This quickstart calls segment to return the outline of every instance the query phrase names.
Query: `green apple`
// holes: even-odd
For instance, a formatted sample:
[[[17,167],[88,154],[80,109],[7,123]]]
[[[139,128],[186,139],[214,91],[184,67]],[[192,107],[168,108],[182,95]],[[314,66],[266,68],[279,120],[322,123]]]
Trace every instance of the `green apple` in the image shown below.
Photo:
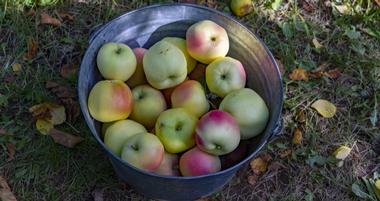
[[[227,95],[222,101],[219,107],[220,110],[230,113],[237,121],[240,127],[241,139],[248,139],[256,136],[260,134],[265,128],[267,124],[269,117],[269,111],[263,99],[256,92],[248,88],[244,88],[239,90],[234,91]]]
[[[187,64],[186,59],[184,55],[180,49],[168,42],[164,41],[159,41],[151,47],[149,49],[145,54],[143,61],[143,66],[146,77],[149,84],[158,89],[164,89],[172,87],[177,85],[185,80],[187,73]]]
[[[101,134],[103,138],[105,134],[106,132],[106,131],[109,127],[110,126],[114,123],[116,122],[105,122],[107,123],[103,123],[101,129]]]
[[[135,55],[129,46],[122,43],[117,43],[111,42],[103,45],[100,49],[97,55],[97,65],[99,70],[101,74],[105,79],[112,80],[118,80],[125,81],[131,77],[135,73],[137,63]]]
[[[134,135],[140,133],[144,133],[148,131],[140,124],[134,121],[130,120],[121,120],[116,122],[109,126],[105,133],[104,140],[105,145],[116,155],[120,156],[120,153],[124,143],[125,143],[128,138]]]
[[[187,74],[189,74],[195,67],[197,63],[197,61],[193,58],[191,57],[187,51],[187,47],[186,40],[181,38],[175,37],[166,37],[162,40],[168,42],[174,45],[181,50],[184,55],[186,59],[187,65]]]
[[[163,159],[164,155],[164,148],[162,144],[158,138],[154,134],[148,133],[139,133],[134,135],[127,140],[123,146],[121,154],[121,158],[133,166],[149,172],[152,172],[159,167]]]
[[[218,58],[207,66],[206,71],[206,82],[208,87],[211,92],[221,97],[225,96],[232,91],[240,89],[244,87],[246,83],[246,74],[242,64],[237,60],[230,57],[226,57],[222,58]]]
[[[132,90],[133,98],[134,103],[131,115],[130,114],[130,119],[134,120],[142,124],[149,129],[154,127],[156,120],[161,112],[163,112],[167,107],[164,97],[160,91],[151,87],[148,85],[141,85],[136,87]]]
[[[171,95],[171,99],[172,107],[175,108],[183,108],[185,109],[192,114],[197,117],[201,116],[209,110],[210,106],[210,105],[206,97],[205,92],[201,84],[198,82],[194,80],[187,80],[179,85],[175,88]]]
[[[156,134],[164,145],[166,151],[170,153],[179,153],[184,151],[194,146],[195,144],[194,137],[195,129],[197,122],[197,118],[186,110],[182,108],[176,108],[163,111],[158,118],[155,126]]]

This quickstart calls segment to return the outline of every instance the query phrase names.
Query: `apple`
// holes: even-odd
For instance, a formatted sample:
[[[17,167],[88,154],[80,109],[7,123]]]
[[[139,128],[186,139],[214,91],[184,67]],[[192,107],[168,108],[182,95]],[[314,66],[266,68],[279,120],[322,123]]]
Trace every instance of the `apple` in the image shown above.
[[[228,113],[220,110],[212,110],[204,115],[198,122],[196,129],[196,135],[195,137],[197,145],[201,150],[211,154],[218,155],[222,155],[227,154],[233,151],[238,145],[240,141],[240,131],[239,126],[234,117]]]
[[[187,51],[187,47],[186,40],[182,38],[174,37],[166,37],[163,39],[162,40],[170,43],[180,49],[184,55],[186,59],[187,65],[187,74],[189,74],[195,67],[197,63],[195,59],[191,57]]]
[[[134,73],[126,82],[129,87],[132,88],[139,85],[145,84],[146,82],[145,74],[143,68],[143,57],[147,50],[144,48],[134,48],[133,51],[136,57],[137,62],[136,69]]]
[[[167,152],[172,153],[179,153],[184,151],[194,146],[195,145],[194,136],[195,129],[198,119],[193,115],[183,108],[174,108],[165,111],[160,114],[158,118],[155,126],[156,134],[163,144]]]
[[[196,23],[189,27],[186,33],[187,50],[192,57],[201,62],[206,64],[210,63],[217,58],[226,56],[229,50],[229,41],[227,33],[225,29],[219,25],[212,21],[208,20],[204,20]]]
[[[202,151],[197,147],[195,147],[183,154],[180,158],[179,167],[180,167],[180,171],[183,176],[195,176],[206,175],[208,174],[217,172],[221,170],[221,164],[220,160],[218,156],[212,155]]]
[[[144,170],[150,172],[152,172],[159,167],[163,159],[164,155],[164,148],[162,144],[158,138],[154,135],[149,133],[139,133],[132,136],[124,143],[121,154],[121,158],[133,166]]]
[[[246,141],[240,141],[240,143],[236,149],[230,153],[226,155],[220,156],[222,169],[225,169],[230,167],[238,163],[244,159],[247,155],[248,149],[248,142]]]
[[[101,134],[103,138],[105,134],[107,129],[108,129],[108,127],[112,125],[114,122],[105,122],[107,123],[103,123],[101,129]]]
[[[232,91],[240,89],[244,87],[246,83],[246,74],[242,64],[237,60],[230,57],[226,57],[217,59],[208,65],[206,69],[206,82],[208,87],[211,92],[221,97],[225,96]]]
[[[175,108],[183,108],[185,109],[192,114],[197,117],[201,116],[209,110],[210,106],[202,86],[200,83],[194,80],[189,80],[182,83],[175,88],[171,95],[171,99],[172,107]]]
[[[99,70],[101,74],[105,79],[114,80],[118,80],[125,81],[133,75],[135,71],[137,62],[135,54],[133,52],[130,47],[121,43],[117,43],[111,42],[103,45],[100,49],[97,55],[97,65]]]
[[[166,102],[169,108],[171,105],[171,95],[174,90],[177,87],[175,86],[173,87],[172,87],[165,89],[162,90],[162,95],[163,93]],[[190,79],[187,77],[186,76],[185,81]]]
[[[227,95],[222,101],[219,107],[220,110],[230,113],[234,117],[238,123],[240,127],[241,139],[248,139],[256,136],[260,134],[265,128],[267,124],[269,117],[269,111],[263,99],[256,92],[248,88],[244,88],[239,90],[234,91]]]
[[[128,138],[136,134],[141,133],[146,133],[147,131],[144,127],[144,126],[134,121],[130,120],[120,120],[116,122],[109,126],[105,133],[104,140],[105,145],[112,151],[115,155],[120,156],[121,148],[122,150],[123,145]]]
[[[130,119],[134,120],[140,123],[149,129],[154,127],[156,120],[161,112],[163,112],[167,107],[164,97],[160,91],[151,87],[148,85],[142,85],[135,87],[132,91],[134,104],[131,115],[130,114]]]
[[[91,90],[89,94],[88,101],[88,108],[90,113],[93,118],[101,122],[110,122],[118,120],[125,119],[129,116],[132,110],[133,106],[132,93],[128,86],[123,82],[119,80],[102,80],[95,84]]]
[[[180,49],[168,42],[164,41],[159,41],[151,47],[149,49],[145,54],[143,60],[143,66],[146,77],[149,84],[158,89],[164,89],[172,87],[177,85],[185,80],[187,73],[187,64],[186,59],[184,55]]]
[[[177,155],[176,154],[172,154],[165,152],[164,155],[163,159],[160,165],[154,172],[160,175],[173,176],[179,176],[179,159]]]
[[[252,0],[231,0],[230,6],[233,13],[236,15],[241,17],[246,15],[252,12],[253,10],[253,5]]]
[[[192,72],[188,75],[189,79],[194,80],[195,80],[201,83],[205,83],[205,77],[206,65],[201,63],[198,63]]]

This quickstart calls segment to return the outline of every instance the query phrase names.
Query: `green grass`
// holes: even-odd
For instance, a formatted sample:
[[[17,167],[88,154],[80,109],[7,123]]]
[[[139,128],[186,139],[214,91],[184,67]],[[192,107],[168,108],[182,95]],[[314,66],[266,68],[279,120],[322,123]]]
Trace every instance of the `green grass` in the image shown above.
[[[316,200],[360,200],[351,193],[351,185],[360,177],[379,169],[379,145],[378,141],[380,137],[379,122],[371,123],[379,110],[380,92],[380,7],[368,0],[356,1],[351,5],[347,0],[340,4],[353,8],[346,14],[339,14],[332,8],[318,1],[311,12],[305,11],[301,4],[291,1],[282,3],[278,10],[274,11],[269,0],[255,1],[255,9],[253,13],[240,19],[264,40],[274,54],[285,66],[284,84],[286,91],[284,109],[285,130],[283,135],[271,142],[262,153],[269,153],[273,158],[269,171],[264,174],[255,185],[248,184],[246,177],[253,174],[248,167],[242,169],[239,173],[223,190],[210,197],[211,200],[303,200],[312,197]],[[0,87],[0,127],[13,134],[9,136],[0,136],[0,174],[5,176],[19,200],[92,200],[92,193],[95,189],[104,191],[105,200],[140,200],[144,198],[122,184],[113,173],[112,168],[105,155],[90,134],[81,116],[72,125],[64,124],[58,128],[84,137],[85,141],[71,150],[57,144],[49,137],[38,134],[28,108],[33,105],[46,101],[58,101],[57,97],[44,87],[47,80],[54,80],[69,88],[76,89],[76,79],[64,79],[59,74],[60,67],[67,62],[80,60],[87,46],[87,34],[91,28],[129,10],[157,2],[153,1],[92,1],[88,3],[78,3],[74,1],[60,1],[48,6],[37,6],[26,0],[11,1],[7,0],[0,3],[0,76],[2,81]],[[325,63],[329,65],[328,69],[341,68],[344,74],[338,79],[318,78],[307,81],[292,81],[287,76],[296,66],[312,70]],[[313,160],[322,163],[339,144],[347,144],[354,149],[341,169],[329,163],[310,165]],[[333,119],[324,119],[309,107],[313,101],[320,98],[328,99],[338,107],[338,114]],[[40,11],[56,16],[56,12],[67,11],[75,15],[75,22],[66,21],[59,27],[38,24]],[[39,44],[38,55],[32,60],[27,61],[22,58],[27,48],[27,39],[33,37]],[[291,144],[292,132],[297,127],[303,128],[304,144],[297,146]],[[10,142],[16,144],[17,149],[14,161],[7,161],[5,144]],[[295,113],[301,109],[306,110],[306,122],[301,124],[295,120]],[[26,5],[33,5],[37,13],[34,17],[26,16]],[[22,71],[14,74],[11,67],[13,63],[21,63]],[[279,152],[289,148],[293,152],[285,158],[280,158]],[[324,46],[319,49],[315,48],[312,41],[314,37]],[[218,2],[218,9],[228,12],[225,2]],[[10,77],[14,77],[13,81],[7,81]]]

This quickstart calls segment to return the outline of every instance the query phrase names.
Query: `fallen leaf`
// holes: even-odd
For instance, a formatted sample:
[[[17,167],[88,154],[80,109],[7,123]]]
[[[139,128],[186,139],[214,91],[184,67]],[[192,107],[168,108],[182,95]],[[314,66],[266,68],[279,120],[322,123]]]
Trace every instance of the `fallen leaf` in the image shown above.
[[[40,15],[40,23],[43,24],[47,24],[55,26],[59,26],[61,25],[61,21],[53,17],[52,17],[44,12],[41,12]]]
[[[374,0],[374,1],[380,8],[380,0]]]
[[[34,38],[30,37],[29,36],[27,43],[27,52],[25,53],[23,58],[26,60],[30,60],[36,57],[38,49],[38,44],[36,40]]]
[[[332,4],[333,8],[341,14],[349,14],[350,12],[350,10],[348,6],[346,5],[340,5]]]
[[[344,161],[340,160],[342,161],[338,161],[336,164],[337,167],[342,167],[344,165]]]
[[[44,119],[37,119],[36,122],[36,127],[39,132],[44,135],[47,135],[51,129],[55,128],[54,127],[53,123],[51,121]]]
[[[377,179],[375,183],[375,187],[379,190],[380,190],[380,179]],[[379,5],[380,5],[380,4],[379,3]]]
[[[253,174],[255,175],[252,175],[248,176],[247,180],[250,185],[255,185],[257,182],[259,178],[259,175]]]
[[[326,118],[331,118],[335,115],[336,111],[336,106],[330,102],[326,100],[320,99],[316,101],[310,106],[313,108],[321,115]]]
[[[319,43],[318,39],[314,37],[312,40],[312,42],[315,48],[317,49],[321,49],[323,46],[323,45]]]
[[[58,125],[63,123],[66,119],[65,108],[61,105],[56,104],[48,102],[44,102],[44,103],[36,105],[33,106],[29,108],[29,112],[37,119],[46,120],[50,122],[54,125]]]
[[[74,123],[79,115],[80,115],[80,107],[78,102],[73,100],[74,99],[63,99],[61,100],[64,105],[65,105],[67,117],[67,121],[71,123]]]
[[[351,148],[350,148],[346,146],[342,145],[340,146],[333,152],[333,156],[337,159],[339,160],[343,160],[348,157],[351,151]]]
[[[68,11],[61,11],[57,14],[63,19],[66,19],[70,21],[74,21],[75,17],[67,12]]]
[[[83,141],[83,138],[79,136],[77,136],[61,131],[54,128],[53,128],[51,129],[50,129],[48,134],[53,138],[54,142],[62,145],[69,148],[72,148],[77,144]]]
[[[0,177],[0,200],[3,201],[17,201],[16,197],[14,195],[11,190],[11,189],[8,184],[6,180],[1,176]]]
[[[284,158],[288,156],[292,153],[292,150],[290,149],[284,149],[286,150],[281,150],[279,153],[280,158]]]
[[[60,75],[65,78],[68,78],[76,74],[78,69],[78,65],[76,64],[66,64],[62,66],[60,70]]]
[[[17,72],[21,71],[22,67],[21,68],[21,64],[17,63],[15,63],[11,66],[13,71],[13,72]]]
[[[15,151],[16,153],[16,148],[14,144],[12,143],[6,143],[7,150],[8,154],[8,161],[10,161],[14,159]]]
[[[325,73],[326,76],[330,78],[335,79],[341,76],[341,70],[339,68],[335,68],[335,69],[330,70]]]
[[[34,9],[30,8],[32,9],[30,9],[26,12],[26,16],[33,17],[34,17],[36,13]]]
[[[285,73],[285,68],[283,64],[279,59],[275,59],[277,64],[278,64],[278,67],[281,75],[284,75]]]
[[[104,190],[102,189],[96,189],[91,193],[94,199],[94,201],[104,201]]]
[[[293,133],[292,143],[296,145],[301,145],[302,143],[303,138],[302,131],[298,128],[296,128]]]
[[[252,173],[259,175],[265,172],[266,172],[268,165],[269,164],[260,157],[259,157],[257,158],[256,158],[250,162],[250,166],[252,171],[254,172]]]
[[[305,69],[301,68],[297,68],[293,70],[289,76],[290,79],[293,80],[303,80],[307,81],[308,79],[308,73]]]
[[[301,109],[297,110],[295,118],[296,121],[300,123],[304,123],[306,120],[306,115],[305,110]]]

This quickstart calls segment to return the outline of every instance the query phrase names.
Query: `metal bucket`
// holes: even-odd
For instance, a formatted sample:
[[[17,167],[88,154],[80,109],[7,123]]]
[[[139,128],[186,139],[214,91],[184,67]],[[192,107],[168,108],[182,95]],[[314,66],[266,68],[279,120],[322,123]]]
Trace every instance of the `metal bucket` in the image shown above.
[[[270,139],[274,135],[280,132],[282,126],[281,113],[283,102],[283,90],[281,77],[276,62],[267,47],[248,29],[228,15],[209,8],[191,4],[164,4],[144,7],[125,14],[98,28],[91,34],[88,47],[81,64],[78,87],[80,105],[87,124],[97,141],[109,157],[117,175],[140,193],[151,198],[169,200],[193,200],[213,193],[221,189],[234,175],[239,168],[255,156]],[[209,175],[188,177],[161,176],[140,170],[123,161],[109,150],[102,141],[100,134],[100,124],[90,116],[87,105],[87,100],[89,92],[93,86],[101,77],[96,66],[96,56],[99,49],[104,43],[112,41],[127,43],[131,48],[140,47],[148,48],[153,44],[166,36],[185,37],[186,29],[195,22],[207,19],[212,20],[226,29],[230,40],[230,49],[228,55],[241,61],[245,68],[247,75],[247,86],[260,94],[265,101],[270,111],[270,119],[264,132],[260,135],[250,140],[248,154],[242,161],[227,169]]]

